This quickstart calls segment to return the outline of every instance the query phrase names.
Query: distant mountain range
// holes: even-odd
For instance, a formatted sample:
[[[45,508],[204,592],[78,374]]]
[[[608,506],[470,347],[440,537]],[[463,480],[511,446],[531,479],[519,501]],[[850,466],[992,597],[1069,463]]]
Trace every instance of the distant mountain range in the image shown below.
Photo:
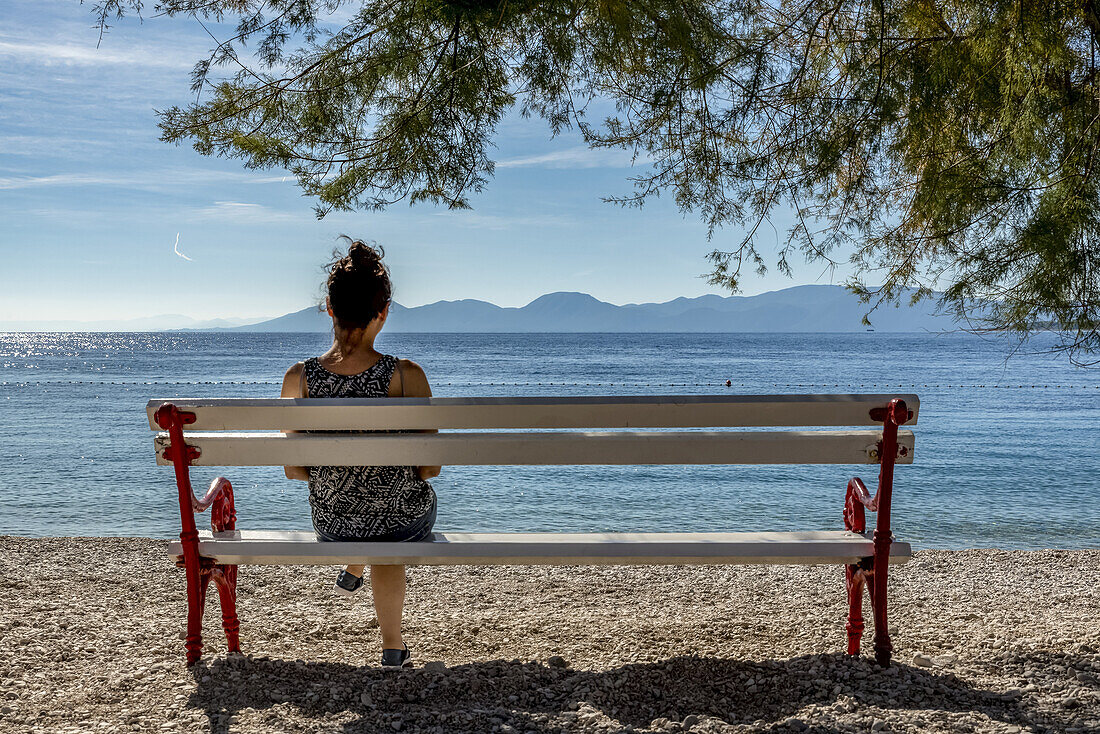
[[[393,303],[386,329],[391,332],[421,333],[683,332],[857,332],[867,330],[860,320],[868,308],[843,287],[830,285],[802,285],[752,296],[719,296],[683,297],[662,303],[613,305],[583,293],[559,292],[545,295],[520,308],[502,307],[480,300],[445,301],[409,308]],[[244,318],[200,321],[182,315],[164,315],[112,321],[0,321],[0,331],[179,331],[330,332],[331,318],[313,306],[272,319],[249,324]],[[949,331],[957,328],[950,317],[936,314],[933,303],[924,302],[916,307],[885,305],[870,315],[875,330],[889,332]]]
[[[621,306],[603,302],[585,293],[563,292],[547,294],[520,308],[507,308],[477,300],[442,301],[412,308],[393,303],[386,329],[392,333],[442,333],[650,332],[857,332],[867,330],[860,320],[869,308],[843,287],[828,285],[804,285],[752,296],[707,295],[695,298],[679,298],[663,303],[629,304]],[[947,331],[956,328],[950,317],[936,314],[932,302],[912,307],[883,306],[870,316],[875,330],[891,332]],[[314,306],[267,321],[236,327],[233,331],[276,332],[330,332],[332,320]]]

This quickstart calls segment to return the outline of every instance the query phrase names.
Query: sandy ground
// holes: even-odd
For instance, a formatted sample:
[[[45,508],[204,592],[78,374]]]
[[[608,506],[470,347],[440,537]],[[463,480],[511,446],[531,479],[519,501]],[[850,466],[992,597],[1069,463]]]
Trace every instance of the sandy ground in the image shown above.
[[[368,593],[349,599],[332,596],[333,568],[242,567],[239,592],[244,656],[226,657],[216,602],[208,606],[205,656],[191,671],[183,664],[184,579],[166,556],[166,542],[143,539],[0,539],[0,730],[48,732],[525,732],[666,731],[1099,732],[1100,728],[1100,551],[921,551],[910,564],[890,569],[896,665],[884,670],[871,663],[869,633],[863,658],[844,657],[844,598],[841,567],[411,568],[406,635],[418,663],[415,671],[389,672],[378,669],[379,637]]]

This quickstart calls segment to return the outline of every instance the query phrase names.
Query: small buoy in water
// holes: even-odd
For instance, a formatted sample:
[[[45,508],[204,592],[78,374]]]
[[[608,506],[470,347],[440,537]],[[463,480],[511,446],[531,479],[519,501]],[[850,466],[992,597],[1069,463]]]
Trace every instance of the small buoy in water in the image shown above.
[[[731,387],[732,385],[732,381],[729,379],[727,379],[725,384],[727,387]]]

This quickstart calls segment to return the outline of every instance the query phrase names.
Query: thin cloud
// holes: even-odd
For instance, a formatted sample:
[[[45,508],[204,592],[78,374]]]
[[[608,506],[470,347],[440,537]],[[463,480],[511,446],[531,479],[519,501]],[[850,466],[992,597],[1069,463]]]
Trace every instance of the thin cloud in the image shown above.
[[[179,249],[179,243],[180,233],[177,233],[174,246],[174,254],[189,262],[193,262],[192,258],[183,253]]]
[[[191,68],[196,59],[159,52],[145,51],[140,49],[126,50],[100,47],[98,50],[93,43],[81,44],[58,42],[48,42],[30,43],[0,39],[0,58],[9,58],[18,63],[32,61],[39,64],[52,64],[76,66],[127,65],[133,66],[181,69]]]
[[[216,219],[241,224],[261,224],[277,222],[303,222],[304,216],[278,210],[262,205],[253,203],[230,201],[216,201],[212,206],[204,207],[194,211],[194,216],[207,219]]]
[[[90,138],[67,137],[38,135],[0,134],[0,150],[4,150],[4,155],[32,157],[53,156],[69,158],[75,154],[86,152],[90,149],[97,153],[103,150],[117,147],[107,141]],[[135,144],[132,137],[128,140],[127,145],[132,149]],[[0,106],[7,101],[0,97]],[[127,135],[135,135],[132,131]]]
[[[134,183],[134,180],[116,176],[107,176],[95,174],[54,174],[45,176],[28,176],[0,177],[0,190],[10,190],[59,186],[78,186],[123,185]]]
[[[144,189],[161,189],[175,184],[184,185],[225,182],[249,184],[281,183],[285,176],[258,176],[246,173],[213,171],[159,170],[113,175],[74,173],[65,173],[40,176],[16,176],[0,177],[0,190],[11,190],[52,187],[111,186]]]
[[[536,155],[502,160],[496,163],[497,168],[537,167],[563,169],[604,168],[626,168],[632,165],[630,154],[624,151],[607,149],[592,149],[582,146]]]

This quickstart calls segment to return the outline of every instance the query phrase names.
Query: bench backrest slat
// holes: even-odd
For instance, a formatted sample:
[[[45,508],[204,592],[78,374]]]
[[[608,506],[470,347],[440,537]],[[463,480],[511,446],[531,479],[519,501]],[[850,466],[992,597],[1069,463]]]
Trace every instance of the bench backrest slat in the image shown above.
[[[158,430],[152,415],[164,402],[171,402],[184,411],[196,414],[196,423],[187,426],[187,430],[265,430],[288,431],[307,430],[546,429],[606,428],[686,428],[840,426],[879,425],[870,415],[872,409],[885,407],[891,398],[902,397],[912,414],[906,425],[916,424],[919,402],[917,395],[804,395],[533,397],[332,399],[152,399],[147,406],[150,428]]]
[[[749,431],[509,433],[358,434],[187,433],[187,443],[201,452],[193,464],[203,466],[252,466],[467,465],[608,465],[643,464],[866,464],[878,462],[874,452],[882,433],[872,430],[839,431]],[[897,463],[913,463],[914,435],[903,429],[897,438],[904,449]],[[163,454],[169,442],[164,432],[155,439],[158,463],[167,464]]]

